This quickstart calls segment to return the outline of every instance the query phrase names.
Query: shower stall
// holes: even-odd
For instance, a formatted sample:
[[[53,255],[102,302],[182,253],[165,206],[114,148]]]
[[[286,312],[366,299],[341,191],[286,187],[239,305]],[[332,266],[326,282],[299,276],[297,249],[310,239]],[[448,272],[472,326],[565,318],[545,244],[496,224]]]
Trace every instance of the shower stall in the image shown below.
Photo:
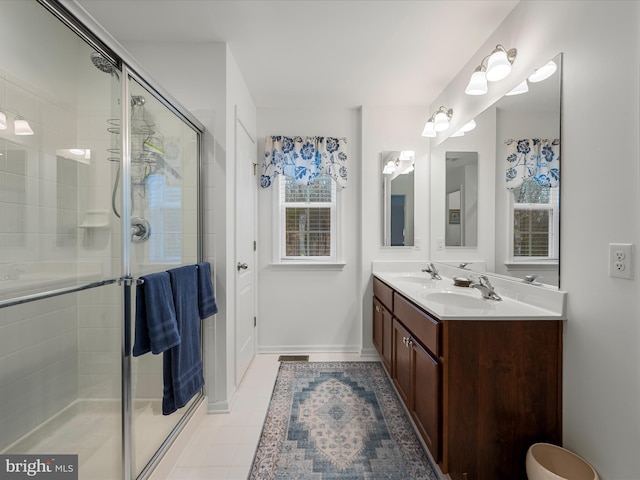
[[[99,480],[146,478],[202,398],[202,392],[174,414],[162,416],[163,360],[161,355],[132,356],[136,286],[140,276],[198,262],[202,257],[200,236],[199,173],[202,126],[138,73],[53,0],[7,0],[0,2],[0,406],[0,455],[78,455],[78,479]]]

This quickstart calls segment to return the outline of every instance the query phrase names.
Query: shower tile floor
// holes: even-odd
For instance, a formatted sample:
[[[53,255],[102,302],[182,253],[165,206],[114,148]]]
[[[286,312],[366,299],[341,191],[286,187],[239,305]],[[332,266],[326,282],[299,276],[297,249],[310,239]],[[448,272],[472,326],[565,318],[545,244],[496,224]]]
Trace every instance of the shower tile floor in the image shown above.
[[[78,468],[79,480],[112,480],[122,477],[121,442],[121,404],[115,401],[79,400],[26,437],[13,445],[3,453],[48,454],[77,454],[79,462]],[[175,419],[161,415],[161,400],[135,400],[133,432],[144,432],[136,436],[135,455],[138,460],[136,467],[139,472],[156,451],[160,443],[169,435],[175,424]],[[149,441],[157,438],[157,442]]]
[[[198,417],[200,424],[167,477],[152,475],[152,480],[243,480],[247,479],[260,436],[279,366],[278,354],[257,354],[239,386],[236,400],[229,414],[215,414]],[[308,361],[354,361],[377,360],[377,358],[362,357],[358,354],[311,354]]]

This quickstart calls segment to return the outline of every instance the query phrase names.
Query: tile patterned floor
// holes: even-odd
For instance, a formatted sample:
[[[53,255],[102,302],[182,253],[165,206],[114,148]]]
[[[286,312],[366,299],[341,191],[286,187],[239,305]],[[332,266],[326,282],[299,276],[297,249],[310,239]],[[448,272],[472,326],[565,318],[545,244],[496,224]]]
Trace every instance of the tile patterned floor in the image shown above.
[[[245,480],[248,476],[262,428],[279,366],[278,355],[260,354],[255,357],[238,389],[237,399],[230,414],[206,415],[184,451],[174,466],[166,480]],[[309,361],[358,361],[369,360],[356,354],[311,354]]]

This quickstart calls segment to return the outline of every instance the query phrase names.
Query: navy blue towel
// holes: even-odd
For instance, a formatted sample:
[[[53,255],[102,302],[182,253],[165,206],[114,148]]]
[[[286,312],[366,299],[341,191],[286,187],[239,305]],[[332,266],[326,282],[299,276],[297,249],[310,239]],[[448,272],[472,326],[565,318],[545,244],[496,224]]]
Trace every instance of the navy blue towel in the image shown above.
[[[196,264],[177,268],[168,271],[171,285],[173,300],[181,342],[164,353],[163,362],[164,367],[163,374],[164,382],[162,410],[164,415],[168,415],[185,406],[189,401],[204,385],[203,369],[201,356],[200,337],[200,318],[198,306],[198,277]]]
[[[136,287],[135,341],[133,349],[133,356],[139,356],[151,351],[154,354],[159,354],[179,344],[181,339],[179,334],[172,294],[169,274],[165,271],[140,277],[143,282]]]
[[[211,270],[209,262],[197,263],[198,271],[198,303],[200,318],[204,319],[218,312],[211,275]]]

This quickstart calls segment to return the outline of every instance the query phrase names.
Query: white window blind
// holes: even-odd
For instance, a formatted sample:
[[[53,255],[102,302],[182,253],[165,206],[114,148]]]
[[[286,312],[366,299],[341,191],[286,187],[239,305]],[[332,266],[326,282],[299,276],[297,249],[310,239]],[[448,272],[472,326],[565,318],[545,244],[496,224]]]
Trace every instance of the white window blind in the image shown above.
[[[559,189],[541,185],[533,178],[529,178],[519,187],[512,190],[513,195],[512,222],[512,255],[514,260],[530,259],[535,260],[545,260],[556,259],[559,246],[558,233],[559,229],[558,200]]]
[[[336,184],[329,176],[323,175],[313,180],[311,184],[305,185],[296,184],[293,178],[286,176],[280,176],[279,200],[280,216],[279,234],[280,238],[280,261],[336,261]]]

